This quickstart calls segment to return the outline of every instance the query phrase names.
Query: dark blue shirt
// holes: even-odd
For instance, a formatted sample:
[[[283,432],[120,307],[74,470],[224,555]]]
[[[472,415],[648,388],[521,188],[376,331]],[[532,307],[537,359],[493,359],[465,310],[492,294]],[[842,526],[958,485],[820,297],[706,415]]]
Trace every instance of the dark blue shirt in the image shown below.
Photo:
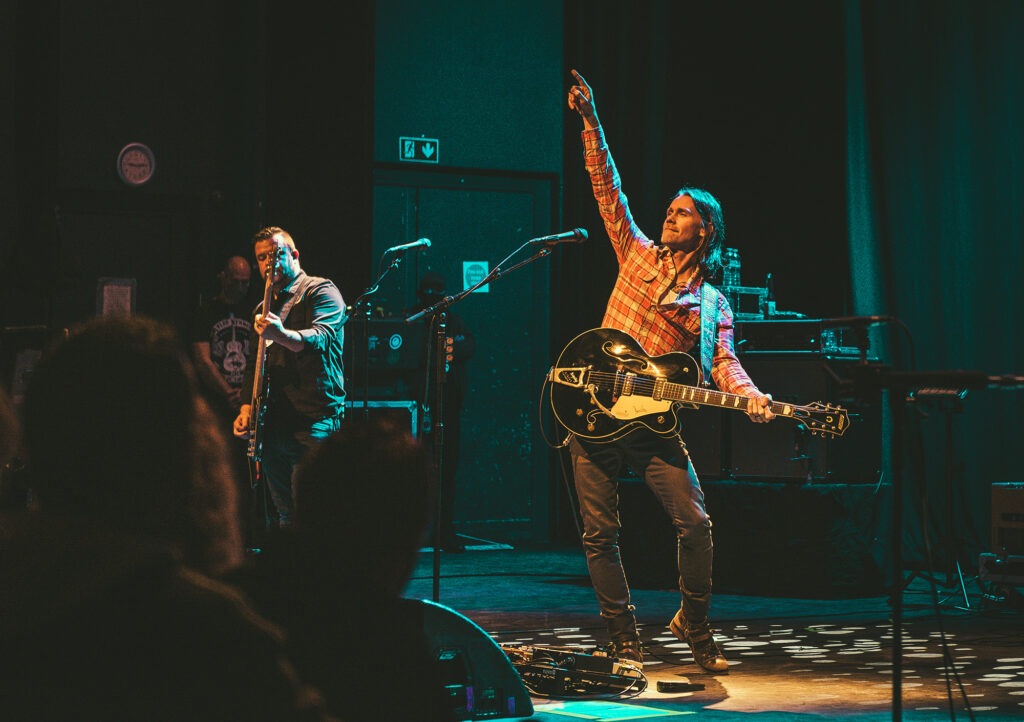
[[[274,300],[271,310],[278,314],[296,293],[298,297],[292,304],[284,321],[284,327],[298,332],[305,345],[299,352],[293,352],[276,343],[269,345],[265,366],[268,386],[267,414],[278,418],[290,418],[312,421],[339,416],[343,413],[345,397],[343,362],[344,325],[346,318],[346,305],[338,289],[331,280],[310,276],[302,272]],[[246,389],[252,388],[255,361],[247,365]],[[249,348],[255,353],[259,348],[258,339],[254,338]]]

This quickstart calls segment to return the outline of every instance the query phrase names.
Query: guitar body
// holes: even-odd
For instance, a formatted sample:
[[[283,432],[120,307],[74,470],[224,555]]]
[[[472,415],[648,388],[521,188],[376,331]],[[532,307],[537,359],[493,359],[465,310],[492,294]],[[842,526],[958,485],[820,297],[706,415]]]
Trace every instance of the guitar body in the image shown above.
[[[633,337],[617,329],[599,328],[581,333],[567,345],[557,360],[551,391],[551,403],[556,417],[561,424],[579,437],[598,442],[612,441],[638,429],[646,428],[658,435],[669,436],[678,431],[679,421],[676,411],[676,401],[634,393],[638,382],[642,386],[650,382],[664,381],[691,386],[700,385],[700,366],[688,353],[674,352],[651,358]]]
[[[552,407],[558,421],[574,435],[595,442],[610,442],[643,427],[660,436],[673,435],[679,428],[678,407],[712,406],[747,413],[752,399],[746,396],[714,390],[703,385],[699,363],[689,354],[675,351],[651,358],[631,335],[615,329],[597,328],[582,333],[567,345],[548,375]],[[819,402],[803,405],[772,400],[769,408],[777,416],[797,421],[812,435],[840,437],[849,426],[849,414],[840,407]]]
[[[249,434],[248,457],[255,463],[262,461],[264,428],[268,385],[264,374],[257,383],[258,393],[254,394],[251,404],[249,423]],[[265,348],[259,351],[265,355]]]

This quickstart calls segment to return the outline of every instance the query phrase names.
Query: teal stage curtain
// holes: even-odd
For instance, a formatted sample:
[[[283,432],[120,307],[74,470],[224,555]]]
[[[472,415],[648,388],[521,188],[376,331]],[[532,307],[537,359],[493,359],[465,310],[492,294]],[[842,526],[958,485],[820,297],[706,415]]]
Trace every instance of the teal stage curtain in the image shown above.
[[[1024,308],[1024,125],[1024,4],[1015,0],[900,0],[896,2],[847,0],[845,21],[847,57],[847,194],[854,313],[894,315],[906,326],[892,324],[880,341],[887,345],[887,356],[897,370],[972,370],[995,376],[1024,373],[1024,337],[1021,333]],[[1019,458],[1022,391],[999,388],[970,389],[962,402],[920,401],[907,405],[904,484],[906,558],[923,560],[929,542],[937,567],[954,559],[970,569],[989,546],[991,483],[1024,480]]]

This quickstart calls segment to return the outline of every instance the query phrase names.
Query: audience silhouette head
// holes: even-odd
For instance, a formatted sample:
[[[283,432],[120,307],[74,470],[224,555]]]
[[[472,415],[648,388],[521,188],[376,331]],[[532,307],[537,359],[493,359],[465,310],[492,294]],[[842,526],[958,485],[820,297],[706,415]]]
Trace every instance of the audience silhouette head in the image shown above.
[[[330,549],[336,564],[348,576],[357,576],[385,595],[399,595],[415,564],[417,552],[423,539],[430,507],[430,462],[425,447],[405,428],[386,418],[366,417],[357,413],[345,421],[341,428],[314,450],[298,473],[295,486],[296,510],[295,530],[299,537],[323,549]],[[340,530],[339,521],[344,518],[344,529]]]
[[[240,562],[242,549],[236,512],[236,491],[227,462],[225,440],[208,408],[198,394],[194,372],[171,326],[141,317],[96,318],[75,329],[46,353],[36,366],[23,408],[25,443],[34,500],[44,510],[89,517],[111,527],[172,543],[188,563],[204,571],[219,573]]]

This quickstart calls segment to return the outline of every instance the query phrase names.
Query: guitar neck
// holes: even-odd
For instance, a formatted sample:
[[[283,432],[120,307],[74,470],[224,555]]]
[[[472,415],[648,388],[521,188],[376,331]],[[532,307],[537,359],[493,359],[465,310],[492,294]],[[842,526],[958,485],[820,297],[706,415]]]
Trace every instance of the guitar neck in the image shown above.
[[[257,335],[257,350],[254,368],[254,380],[251,399],[251,403],[253,407],[257,406],[261,399],[263,391],[263,383],[267,346],[262,336]],[[274,268],[270,268],[267,274],[261,312],[265,314],[270,305],[273,291]]]
[[[746,396],[680,384],[666,383],[661,397],[669,400],[737,410],[745,413],[749,411],[749,403],[752,399]],[[772,401],[770,405],[772,412],[779,416],[793,417],[798,411],[805,410],[803,406]]]
[[[255,361],[254,370],[254,380],[250,404],[255,407],[260,401],[262,394],[262,382],[264,375],[264,371],[266,352],[266,347],[263,339],[258,337],[257,343],[259,344]]]

